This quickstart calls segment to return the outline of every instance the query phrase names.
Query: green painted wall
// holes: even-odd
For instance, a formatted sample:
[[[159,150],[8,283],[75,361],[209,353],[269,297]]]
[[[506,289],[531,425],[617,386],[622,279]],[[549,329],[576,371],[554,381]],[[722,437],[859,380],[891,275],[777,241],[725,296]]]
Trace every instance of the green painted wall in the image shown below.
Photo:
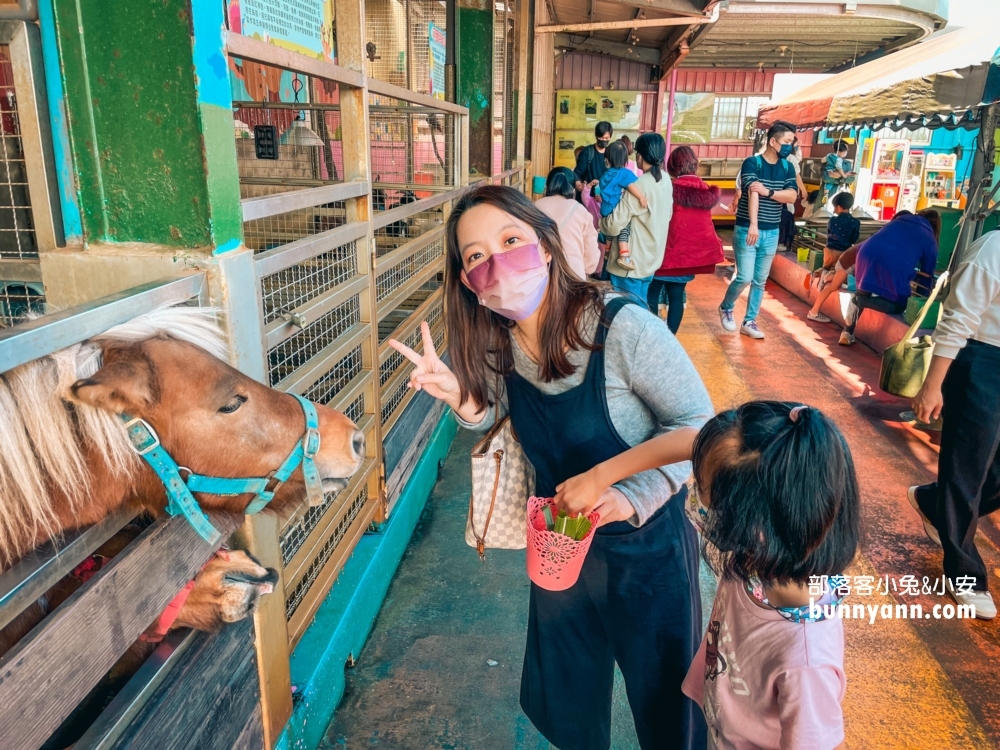
[[[202,132],[192,54],[192,20],[189,0],[55,0],[56,27],[66,94],[70,133],[85,241],[141,242],[191,247],[213,244]]]
[[[494,16],[491,4],[484,9],[463,6],[471,3],[460,3],[456,10],[456,81],[457,103],[469,109],[470,150],[469,158],[470,170],[485,175],[492,174],[492,114],[493,66],[493,30]]]

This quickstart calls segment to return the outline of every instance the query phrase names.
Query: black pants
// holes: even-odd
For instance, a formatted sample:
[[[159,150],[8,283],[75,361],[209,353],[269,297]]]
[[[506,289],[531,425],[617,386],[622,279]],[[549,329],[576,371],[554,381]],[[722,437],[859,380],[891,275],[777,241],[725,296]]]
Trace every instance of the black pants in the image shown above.
[[[667,324],[672,333],[676,334],[679,329],[684,313],[685,291],[686,283],[680,282],[667,281],[654,277],[650,284],[647,295],[647,300],[650,311],[658,315],[658,307],[665,291],[668,306],[667,319]]]
[[[1000,391],[997,387],[997,374],[1000,370],[1000,348],[970,340],[952,364],[943,385],[943,423],[939,459],[938,481],[917,490],[917,499],[923,513],[934,523],[940,534],[944,552],[944,573],[952,581],[961,576],[975,576],[975,590],[988,590],[988,572],[974,542],[978,519],[1000,509]]]
[[[783,245],[790,251],[797,232],[794,215],[793,213],[783,208],[779,225],[779,245]]]
[[[898,303],[883,297],[859,290],[854,295],[849,305],[845,318],[847,324],[845,329],[848,333],[853,334],[863,309],[870,309],[891,314],[900,314],[906,310],[906,301]]]
[[[700,707],[681,693],[681,685],[701,641],[701,609],[698,576],[698,538],[682,511],[687,492],[681,490],[639,529],[620,521],[598,529],[577,583],[566,591],[552,592],[531,584],[526,652],[521,688],[521,705],[532,722],[558,750],[608,750],[611,739],[611,712],[615,662],[621,668],[641,750],[699,750],[706,747],[705,722]]]

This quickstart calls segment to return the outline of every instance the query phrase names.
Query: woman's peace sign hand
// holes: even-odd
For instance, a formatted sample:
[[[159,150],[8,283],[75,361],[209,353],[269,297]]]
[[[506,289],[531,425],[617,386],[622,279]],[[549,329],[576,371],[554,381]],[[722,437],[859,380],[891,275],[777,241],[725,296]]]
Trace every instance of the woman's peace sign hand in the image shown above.
[[[443,401],[457,412],[459,407],[460,391],[457,379],[452,371],[440,359],[437,355],[428,324],[425,320],[421,325],[423,345],[423,354],[419,354],[409,347],[396,340],[390,340],[388,344],[416,366],[410,375],[409,386],[418,391],[423,390],[433,397]]]

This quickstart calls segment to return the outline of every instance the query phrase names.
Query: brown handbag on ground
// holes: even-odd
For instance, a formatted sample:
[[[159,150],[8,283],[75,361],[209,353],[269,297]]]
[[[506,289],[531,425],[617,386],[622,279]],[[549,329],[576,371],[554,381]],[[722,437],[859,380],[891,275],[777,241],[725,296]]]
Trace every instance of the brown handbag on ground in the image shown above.
[[[527,545],[527,501],[534,488],[535,472],[514,432],[509,417],[499,418],[499,388],[496,397],[496,421],[484,438],[473,448],[471,457],[472,487],[465,538],[467,544],[477,549],[481,559],[485,561],[485,549],[524,549]]]

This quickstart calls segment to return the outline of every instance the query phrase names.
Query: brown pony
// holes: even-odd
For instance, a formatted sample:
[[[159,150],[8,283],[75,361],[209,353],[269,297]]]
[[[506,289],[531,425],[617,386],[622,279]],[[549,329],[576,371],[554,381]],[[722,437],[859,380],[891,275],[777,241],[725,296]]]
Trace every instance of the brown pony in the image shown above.
[[[139,506],[159,514],[166,506],[166,490],[153,472],[133,451],[118,414],[141,417],[156,430],[163,446],[178,464],[202,475],[228,477],[264,477],[282,463],[305,432],[303,411],[295,398],[260,384],[223,362],[226,351],[215,311],[200,308],[178,307],[159,309],[85,342],[13,369],[0,376],[0,573],[34,547],[69,530],[95,523],[124,505]],[[347,417],[323,405],[316,405],[322,444],[315,460],[325,491],[339,490],[360,466],[365,454],[364,436]],[[305,485],[300,468],[277,491],[266,511],[286,515],[305,499]],[[201,494],[196,497],[205,510],[242,514],[252,498],[248,495],[227,497]]]

